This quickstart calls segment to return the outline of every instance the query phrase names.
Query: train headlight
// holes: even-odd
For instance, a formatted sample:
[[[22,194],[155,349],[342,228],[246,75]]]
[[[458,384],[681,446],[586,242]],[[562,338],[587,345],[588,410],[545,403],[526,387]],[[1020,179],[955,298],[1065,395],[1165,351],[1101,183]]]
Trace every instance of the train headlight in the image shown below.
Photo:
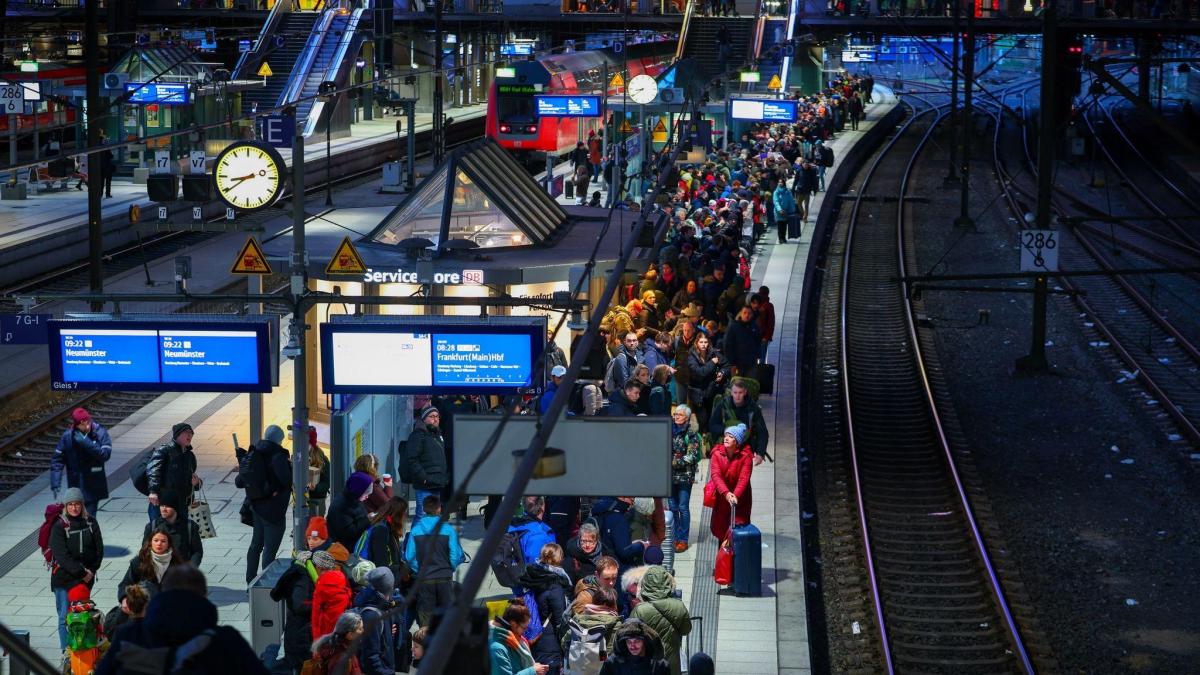
[[[538,129],[537,125],[530,125],[526,127],[526,132],[530,134],[534,134],[537,133]]]
[[[503,133],[510,133],[511,131],[511,126],[506,124],[501,124],[499,127],[500,132]]]

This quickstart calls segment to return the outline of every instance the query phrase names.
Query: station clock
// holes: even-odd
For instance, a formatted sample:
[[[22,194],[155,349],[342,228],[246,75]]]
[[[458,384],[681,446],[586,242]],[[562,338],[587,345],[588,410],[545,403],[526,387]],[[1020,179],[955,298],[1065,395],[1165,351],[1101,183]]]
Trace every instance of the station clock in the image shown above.
[[[639,74],[631,79],[628,84],[627,89],[629,97],[636,103],[641,104],[647,104],[653,101],[658,94],[658,84],[654,77],[646,74]]]
[[[214,162],[213,181],[218,196],[229,206],[244,211],[254,211],[266,208],[275,203],[281,194],[286,173],[284,161],[278,152],[269,145],[252,141],[239,141],[230,145],[219,154]]]

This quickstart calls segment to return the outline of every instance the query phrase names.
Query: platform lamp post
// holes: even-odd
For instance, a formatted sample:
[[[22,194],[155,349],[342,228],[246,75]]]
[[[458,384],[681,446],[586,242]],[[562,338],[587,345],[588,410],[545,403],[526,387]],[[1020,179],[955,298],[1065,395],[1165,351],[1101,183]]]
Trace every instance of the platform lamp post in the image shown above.
[[[336,96],[337,84],[332,81],[323,81],[319,86],[318,90],[319,98],[329,106],[329,112],[326,118],[326,197],[325,206],[333,206],[331,191],[331,131],[336,103]]]

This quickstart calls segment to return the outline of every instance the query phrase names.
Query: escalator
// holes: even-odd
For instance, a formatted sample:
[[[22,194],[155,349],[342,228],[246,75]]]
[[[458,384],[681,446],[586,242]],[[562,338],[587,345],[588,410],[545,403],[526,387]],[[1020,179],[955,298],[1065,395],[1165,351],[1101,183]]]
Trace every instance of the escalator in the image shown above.
[[[681,46],[677,56],[691,58],[696,62],[700,71],[710,77],[731,74],[759,61],[758,68],[761,79],[760,87],[765,89],[772,76],[781,74],[782,59],[776,54],[760,57],[769,53],[772,46],[786,41],[789,8],[794,8],[797,0],[737,0],[738,17],[705,16],[706,0],[689,0],[681,30]]]
[[[250,114],[256,103],[258,110],[266,111],[278,105],[282,94],[289,82],[289,72],[304,51],[322,13],[311,11],[288,11],[290,3],[278,2],[268,16],[268,20],[258,37],[253,50],[242,54],[232,77],[238,80],[262,79],[257,75],[262,64],[267,62],[274,74],[266,79],[265,87],[245,90],[242,94],[242,114]]]

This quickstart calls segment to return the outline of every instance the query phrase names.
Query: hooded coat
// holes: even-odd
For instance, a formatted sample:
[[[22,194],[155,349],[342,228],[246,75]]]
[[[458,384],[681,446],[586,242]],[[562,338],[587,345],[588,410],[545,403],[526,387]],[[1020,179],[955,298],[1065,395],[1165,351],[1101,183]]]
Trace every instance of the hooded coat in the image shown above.
[[[659,638],[653,630],[640,620],[630,619],[621,625],[616,632],[614,650],[601,669],[600,675],[668,675],[671,671],[664,660],[662,647]],[[644,645],[642,654],[637,657],[631,656],[626,641],[634,637],[643,639]]]
[[[683,637],[690,633],[692,626],[687,606],[672,594],[675,589],[675,580],[662,566],[653,565],[645,572],[638,586],[638,596],[641,601],[633,610],[630,616],[643,622],[658,634],[664,654],[672,675],[680,675],[681,669],[679,656]]]
[[[97,501],[109,497],[109,491],[104,464],[110,459],[112,451],[112,442],[108,432],[102,425],[94,421],[88,434],[84,434],[73,427],[64,431],[53,453],[51,461],[51,486],[56,492],[61,484],[62,474],[66,475],[67,487],[76,487],[81,489],[87,502]]]
[[[490,628],[489,650],[491,666],[490,675],[535,675],[534,660],[526,640],[522,636],[514,634],[512,630],[505,625],[500,625],[493,623]]]
[[[337,568],[320,572],[313,593],[311,608],[311,633],[315,639],[332,632],[339,617],[351,605],[352,595],[345,573]]]
[[[95,675],[113,675],[125,673],[166,672],[171,669],[163,662],[170,654],[194,649],[196,653],[188,660],[185,669],[173,671],[179,673],[234,673],[256,675],[268,675],[268,671],[238,630],[230,626],[218,625],[217,607],[206,598],[187,590],[169,590],[155,595],[148,604],[145,620],[131,623],[113,635],[111,646],[95,669]]]
[[[565,613],[568,605],[568,596],[573,592],[573,586],[566,572],[560,567],[547,566],[541,563],[528,564],[520,580],[521,584],[532,593],[536,601],[538,614],[546,624],[543,633],[531,646],[531,652],[536,662],[550,666],[552,670],[563,665],[563,654],[560,645],[569,632],[566,623]]]
[[[353,550],[360,536],[371,526],[365,508],[360,500],[344,490],[332,500],[326,515],[327,528],[332,539],[344,546],[349,550]]]
[[[365,630],[358,649],[359,663],[365,675],[393,675],[396,671],[395,657],[397,636],[403,628],[402,616],[395,614],[377,621],[372,629]],[[353,606],[363,611],[364,621],[370,618],[376,618],[392,608],[394,604],[390,597],[386,598],[369,585],[357,594]]]

